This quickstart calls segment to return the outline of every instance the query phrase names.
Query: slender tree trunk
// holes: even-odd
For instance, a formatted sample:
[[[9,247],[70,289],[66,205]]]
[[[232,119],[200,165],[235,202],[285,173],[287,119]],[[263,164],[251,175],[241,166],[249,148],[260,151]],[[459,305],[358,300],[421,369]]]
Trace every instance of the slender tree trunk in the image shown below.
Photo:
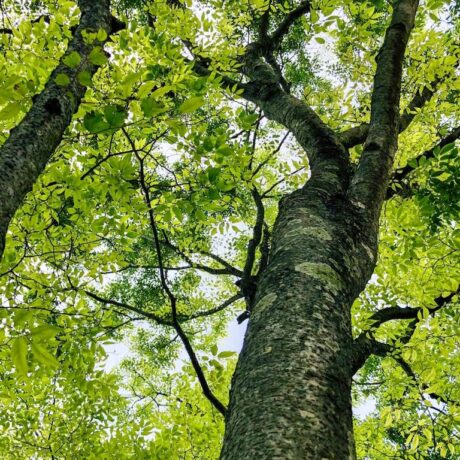
[[[109,0],[78,0],[81,13],[80,22],[60,63],[52,73],[42,92],[38,94],[36,100],[30,110],[16,127],[12,129],[10,135],[0,149],[0,260],[4,251],[5,239],[9,224],[15,212],[21,205],[27,193],[31,191],[38,177],[43,171],[47,163],[62,140],[63,135],[86,92],[86,87],[80,82],[80,75],[85,73],[90,79],[100,66],[91,62],[90,54],[97,47],[103,46],[109,35],[121,29],[124,25],[111,16]],[[105,38],[100,41],[96,39],[91,43],[87,43],[84,38],[84,33],[97,33],[100,29],[106,32]],[[64,59],[74,52],[78,56],[79,64],[69,67]],[[67,77],[68,84],[58,84],[56,79],[59,75]]]
[[[231,398],[223,449],[221,455],[221,460],[276,459],[354,459],[355,455],[353,436],[351,394],[351,305],[370,277],[374,268],[376,249],[376,225],[370,225],[361,214],[361,210],[341,194],[327,199],[320,189],[308,184],[305,188],[297,191],[282,200],[274,230],[269,264],[259,284],[256,301],[251,317],[243,348],[232,383]]]

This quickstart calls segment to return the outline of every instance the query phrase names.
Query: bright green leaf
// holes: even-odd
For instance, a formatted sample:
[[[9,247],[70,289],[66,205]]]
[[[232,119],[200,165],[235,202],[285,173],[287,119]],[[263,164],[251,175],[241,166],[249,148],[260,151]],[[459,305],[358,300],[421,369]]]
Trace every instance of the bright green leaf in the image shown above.
[[[186,113],[190,113],[195,111],[199,108],[203,106],[205,102],[203,98],[201,97],[196,97],[189,99],[180,105],[179,109],[179,112],[184,114]]]
[[[27,339],[22,336],[16,338],[12,340],[11,349],[11,357],[14,365],[18,373],[22,375],[27,375],[28,371],[27,354]]]

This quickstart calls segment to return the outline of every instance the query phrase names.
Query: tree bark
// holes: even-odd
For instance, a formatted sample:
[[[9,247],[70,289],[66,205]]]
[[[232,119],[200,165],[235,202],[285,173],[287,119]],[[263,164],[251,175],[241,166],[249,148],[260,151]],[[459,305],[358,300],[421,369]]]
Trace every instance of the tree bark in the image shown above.
[[[31,191],[34,184],[62,139],[63,135],[79,105],[86,91],[86,87],[80,83],[79,76],[82,72],[87,72],[91,77],[99,68],[88,58],[95,47],[103,45],[107,38],[101,41],[96,39],[91,43],[86,43],[83,36],[83,31],[96,33],[102,28],[106,33],[106,37],[120,29],[123,25],[110,15],[110,0],[79,0],[81,15],[80,22],[59,65],[52,73],[44,89],[38,96],[32,107],[21,122],[12,130],[9,137],[0,149],[0,260],[4,250],[6,233],[11,219],[23,201],[27,193]],[[76,67],[69,67],[64,62],[65,57],[74,52],[79,54],[80,62]],[[69,82],[66,86],[56,83],[56,77],[61,74],[65,74]]]
[[[351,306],[372,275],[376,260],[379,215],[387,188],[401,126],[399,112],[403,58],[414,23],[418,0],[401,0],[393,4],[393,14],[378,58],[371,104],[371,117],[364,149],[355,173],[351,175],[346,148],[313,111],[301,101],[283,92],[273,72],[257,55],[257,45],[248,50],[244,71],[252,81],[244,87],[243,96],[260,106],[267,117],[277,121],[291,130],[309,158],[312,177],[303,188],[282,199],[272,235],[272,244],[268,265],[260,280],[243,347],[232,382],[221,460],[274,459],[344,460],[356,458],[353,433],[351,397],[351,379],[355,371],[351,330]]]
[[[359,210],[343,195],[325,201],[323,191],[309,184],[283,199],[274,229],[269,264],[260,281],[244,344],[233,380],[226,430],[221,460],[258,459],[355,459],[351,405],[352,343],[350,310],[354,300],[366,284],[374,268],[377,244],[376,233],[370,234],[370,229],[377,227],[363,220]]]

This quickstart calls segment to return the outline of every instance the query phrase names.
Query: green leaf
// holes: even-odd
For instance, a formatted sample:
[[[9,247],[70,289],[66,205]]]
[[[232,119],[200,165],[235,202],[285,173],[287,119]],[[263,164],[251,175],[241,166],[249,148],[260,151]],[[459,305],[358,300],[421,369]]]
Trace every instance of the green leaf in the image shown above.
[[[156,85],[157,84],[153,81],[149,81],[144,83],[143,83],[138,90],[138,92],[137,94],[139,99],[142,99],[149,94]]]
[[[98,41],[103,42],[107,39],[108,35],[106,31],[104,29],[100,28],[98,31],[97,35],[96,37]]]
[[[14,323],[16,327],[22,327],[27,321],[31,320],[33,316],[33,312],[30,310],[24,309],[20,309],[15,311],[14,316]]]
[[[178,134],[182,136],[185,135],[187,129],[185,125],[173,119],[168,119],[170,120],[166,120],[166,124],[171,127],[171,128],[175,134]]]
[[[50,367],[55,368],[59,366],[59,363],[55,357],[44,347],[36,342],[32,341],[31,345],[32,353],[38,362]]]
[[[234,152],[233,148],[228,145],[223,145],[217,149],[217,152],[225,156],[229,156],[230,155]]]
[[[236,183],[230,182],[219,181],[217,184],[217,188],[222,191],[226,192],[231,190],[235,188],[235,184]]]
[[[89,71],[86,70],[79,73],[78,72],[77,78],[79,82],[82,86],[90,87],[92,84],[92,77]]]
[[[60,86],[67,86],[71,83],[70,82],[69,76],[63,73],[58,73],[55,79],[56,84]]]
[[[28,370],[27,355],[27,342],[26,338],[21,336],[16,338],[12,340],[11,357],[14,365],[18,373],[22,375],[27,375]]]
[[[15,117],[19,114],[21,110],[20,105],[16,102],[12,102],[8,104],[0,111],[0,121],[5,121]]]
[[[76,51],[73,51],[63,59],[64,64],[71,68],[77,68],[81,61],[81,57],[80,56]]]
[[[179,108],[179,112],[184,114],[186,113],[190,113],[195,111],[199,108],[203,106],[205,102],[203,98],[201,97],[195,97],[188,100],[181,104]]]
[[[61,332],[61,328],[51,325],[42,325],[32,329],[30,335],[32,337],[39,337],[44,339],[48,339],[54,337],[60,332]]]
[[[85,115],[84,120],[84,126],[89,132],[94,133],[101,132],[111,127],[104,118],[102,114],[98,112],[90,112]]]
[[[114,105],[109,105],[104,108],[104,115],[106,119],[110,126],[115,127],[120,127],[122,126],[127,115],[126,112],[122,106]]]
[[[141,108],[143,112],[146,117],[151,117],[167,111],[167,107],[163,104],[161,102],[157,102],[153,97],[149,97],[144,99],[141,101]]]
[[[99,46],[96,46],[90,53],[88,58],[91,63],[98,66],[101,66],[106,64],[108,60],[108,58],[104,50]]]
[[[210,167],[207,172],[209,181],[212,183],[215,183],[221,172],[221,170],[222,169],[218,168]]]
[[[218,358],[227,358],[236,355],[236,352],[232,351],[223,351],[218,354]]]
[[[172,90],[172,87],[170,86],[164,86],[156,90],[151,94],[152,98],[158,99],[160,98],[167,93]]]

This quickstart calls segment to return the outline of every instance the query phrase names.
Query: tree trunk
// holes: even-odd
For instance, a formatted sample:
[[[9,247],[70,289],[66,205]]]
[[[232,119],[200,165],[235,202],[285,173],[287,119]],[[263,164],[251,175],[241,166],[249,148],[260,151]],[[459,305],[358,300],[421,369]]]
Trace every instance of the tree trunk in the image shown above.
[[[0,149],[0,260],[4,251],[5,239],[9,224],[14,214],[21,205],[27,193],[31,191],[38,177],[43,171],[47,163],[62,139],[63,135],[86,92],[86,87],[80,81],[79,76],[85,72],[90,79],[100,66],[91,62],[90,56],[92,51],[106,42],[109,35],[121,29],[124,25],[111,16],[109,0],[79,0],[78,4],[81,11],[80,22],[60,63],[52,73],[42,92],[37,97],[32,107],[19,124],[11,130],[11,134]],[[90,32],[96,33],[100,30],[106,31],[105,39],[86,43],[84,34]],[[72,52],[78,56],[79,64],[69,67],[65,60]],[[68,84],[59,84],[55,79],[62,74],[68,79]]]
[[[328,459],[355,459],[353,433],[351,397],[351,305],[371,276],[375,264],[376,246],[376,225],[370,225],[362,215],[362,209],[341,195],[330,198],[309,182],[304,188],[293,193],[282,200],[273,233],[269,264],[259,283],[256,300],[237,367],[233,378],[226,430],[221,460]]]

